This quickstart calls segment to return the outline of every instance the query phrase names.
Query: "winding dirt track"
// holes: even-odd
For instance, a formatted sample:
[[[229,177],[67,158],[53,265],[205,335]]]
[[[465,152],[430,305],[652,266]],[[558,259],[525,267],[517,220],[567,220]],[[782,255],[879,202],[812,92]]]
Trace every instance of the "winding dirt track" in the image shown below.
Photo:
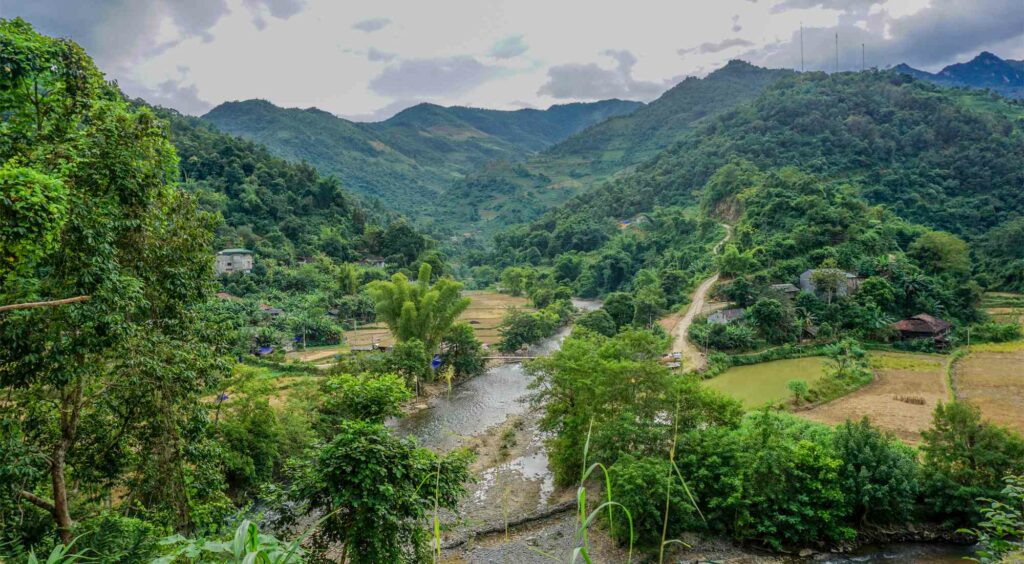
[[[720,277],[717,273],[701,283],[692,296],[691,301],[686,312],[672,330],[673,342],[673,352],[680,352],[684,360],[684,367],[690,370],[703,370],[706,365],[706,358],[699,348],[688,340],[688,330],[694,319],[702,311],[707,300],[707,295],[710,289]],[[732,237],[732,227],[726,224],[722,224],[727,231],[726,236],[713,248],[713,255],[720,253],[725,243]]]

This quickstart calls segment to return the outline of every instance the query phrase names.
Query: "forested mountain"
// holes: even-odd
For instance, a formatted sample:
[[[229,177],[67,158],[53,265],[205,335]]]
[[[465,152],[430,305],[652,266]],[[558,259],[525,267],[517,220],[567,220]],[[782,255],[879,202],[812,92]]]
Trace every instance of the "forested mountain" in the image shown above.
[[[368,215],[353,196],[347,193],[335,178],[322,176],[309,164],[293,163],[271,155],[267,149],[254,143],[220,132],[201,120],[161,109],[159,115],[170,122],[170,137],[179,155],[182,185],[185,190],[193,192],[204,209],[221,215],[224,221],[217,229],[214,245],[218,248],[243,247],[255,250],[261,255],[285,260],[321,252],[338,259],[352,259],[358,256],[359,241],[368,222]],[[385,214],[377,214],[380,221],[386,220]]]
[[[317,109],[284,109],[262,100],[223,103],[202,117],[224,131],[262,143],[278,156],[308,162],[324,174],[335,174],[346,187],[358,193],[385,199],[400,211],[422,211],[440,191],[460,177],[491,161],[520,160],[596,122],[635,110],[641,103],[618,100],[563,105],[544,110],[501,111],[420,104],[405,110],[382,123],[356,123]]]
[[[733,221],[741,215],[737,199],[707,200],[707,181],[723,166],[740,159],[762,169],[794,167],[828,182],[844,182],[855,186],[854,193],[871,204],[881,204],[906,221],[954,233],[970,240],[984,241],[993,228],[1016,233],[1024,228],[1024,194],[1019,190],[1024,181],[1024,106],[980,92],[945,90],[897,73],[866,72],[831,75],[812,73],[781,79],[753,101],[706,122],[680,143],[627,175],[565,205],[506,241],[520,241],[518,253],[533,252],[528,233],[571,233],[588,235],[557,238],[550,247],[537,249],[550,258],[566,252],[596,250],[615,233],[618,221],[665,206],[695,206],[703,200],[711,215]],[[999,248],[1003,258],[988,273],[993,284],[1019,284],[1024,257],[993,242],[984,248]]]
[[[1024,61],[1003,59],[989,52],[982,52],[970,61],[947,66],[937,73],[931,73],[910,67],[904,63],[892,68],[897,72],[944,86],[988,89],[1012,98],[1024,98]]]
[[[792,70],[760,68],[742,61],[734,60],[704,78],[689,77],[667,91],[656,100],[629,114],[606,120],[576,134],[516,166],[492,166],[456,183],[449,192],[450,214],[463,222],[497,228],[533,219],[544,211],[620,171],[645,161],[684,137],[696,123],[750,100],[776,79],[794,74]]]

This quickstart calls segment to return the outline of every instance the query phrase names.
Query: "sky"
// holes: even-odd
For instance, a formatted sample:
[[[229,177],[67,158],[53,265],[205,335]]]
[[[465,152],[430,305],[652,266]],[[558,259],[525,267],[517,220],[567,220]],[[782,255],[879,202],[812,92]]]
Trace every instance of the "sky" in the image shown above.
[[[735,58],[770,67],[800,68],[800,30],[803,25],[804,67],[808,70],[833,70],[836,32],[839,36],[839,70],[859,70],[863,44],[867,66],[884,68],[903,62],[931,72],[986,50],[1005,58],[1024,59],[1024,0],[571,0],[0,0],[0,18],[23,17],[45,34],[71,38],[88,50],[104,73],[130,95],[196,116],[225,101],[262,98],[284,107],[315,107],[358,121],[377,121],[420,102],[504,109],[545,108],[553,104],[614,98],[650,101],[687,76],[703,76]]]

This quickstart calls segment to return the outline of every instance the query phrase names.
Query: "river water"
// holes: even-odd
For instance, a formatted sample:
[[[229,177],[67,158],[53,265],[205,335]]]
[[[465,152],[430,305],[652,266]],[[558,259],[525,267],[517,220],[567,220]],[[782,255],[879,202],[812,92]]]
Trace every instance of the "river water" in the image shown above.
[[[458,385],[448,394],[437,396],[430,399],[426,408],[389,423],[399,436],[411,435],[417,438],[421,445],[441,451],[448,451],[463,445],[467,439],[505,421],[509,417],[525,413],[529,407],[528,403],[530,378],[525,372],[521,363],[509,363],[490,368],[483,374]],[[568,327],[563,327],[553,336],[529,347],[529,356],[545,356],[559,349],[563,340],[572,330]],[[600,301],[574,299],[573,304],[578,310],[591,311],[600,307]]]

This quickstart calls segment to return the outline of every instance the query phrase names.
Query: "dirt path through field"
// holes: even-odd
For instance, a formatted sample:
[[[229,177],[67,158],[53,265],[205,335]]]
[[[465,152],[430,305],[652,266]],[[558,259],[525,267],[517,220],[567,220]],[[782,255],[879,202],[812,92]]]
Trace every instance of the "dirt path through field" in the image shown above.
[[[694,293],[690,303],[685,313],[680,319],[671,332],[673,339],[673,352],[680,352],[684,360],[684,367],[690,370],[703,370],[706,365],[706,358],[699,348],[688,340],[688,330],[694,319],[704,308],[709,290],[719,280],[719,274],[717,273],[702,282]],[[732,235],[732,227],[726,224],[722,224],[727,231],[726,236],[713,248],[713,254],[718,254]]]

